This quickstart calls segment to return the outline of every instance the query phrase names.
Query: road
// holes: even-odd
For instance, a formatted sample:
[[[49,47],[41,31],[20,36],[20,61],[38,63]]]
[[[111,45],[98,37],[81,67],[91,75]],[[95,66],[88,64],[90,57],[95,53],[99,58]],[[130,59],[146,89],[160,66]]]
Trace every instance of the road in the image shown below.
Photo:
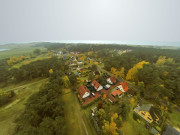
[[[13,88],[5,90],[5,92],[12,91],[12,89],[15,93],[16,91],[15,90],[19,89],[17,90],[22,89],[30,85],[38,83],[42,81],[47,80],[47,78],[40,80],[35,82],[26,84]]]

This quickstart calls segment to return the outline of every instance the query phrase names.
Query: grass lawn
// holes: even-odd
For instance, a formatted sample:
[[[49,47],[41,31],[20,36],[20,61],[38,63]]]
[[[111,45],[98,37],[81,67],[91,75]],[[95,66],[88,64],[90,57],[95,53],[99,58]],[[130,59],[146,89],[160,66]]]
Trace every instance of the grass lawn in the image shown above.
[[[34,50],[38,48],[39,49],[42,51],[44,51],[47,49],[43,47],[34,47],[32,46],[36,44],[32,43],[29,43],[27,44],[16,44],[2,45],[1,44],[0,49],[9,49],[6,51],[1,51],[0,54],[0,59],[4,59],[9,57],[16,56],[28,55],[32,54]]]
[[[0,108],[0,134],[3,135],[12,135],[13,131],[15,127],[15,125],[14,121],[24,110],[24,105],[29,97],[34,93],[38,91],[40,86],[47,81],[48,81],[47,79],[43,79],[35,83],[36,82],[31,82],[24,84],[26,85],[21,85],[21,87],[18,85],[13,85],[14,89],[15,87],[19,87],[14,91],[17,93],[19,93],[14,97],[12,102],[1,107]],[[22,87],[26,87],[26,89],[22,89]]]
[[[77,111],[75,103],[73,97],[74,95],[72,94],[70,89],[64,89],[63,93],[64,91],[64,93],[68,93],[68,94],[63,95],[63,99],[65,103],[65,118],[67,125],[67,135],[77,134],[78,135],[83,135],[81,131],[82,131],[81,126],[80,121],[78,117],[78,111]],[[69,93],[67,92],[71,92]]]
[[[88,134],[89,135],[96,135],[96,133],[94,129],[89,120],[89,118],[88,111],[86,109],[82,109],[75,94],[69,91],[72,91],[69,89],[64,89],[63,93],[68,93],[63,95],[63,99],[65,103],[65,118],[67,125],[67,135],[84,135],[83,132],[84,129],[82,125],[84,124],[87,130]]]
[[[176,111],[178,110],[173,110],[172,113],[169,113],[170,119],[170,124],[174,127],[178,127],[180,130],[180,112]]]

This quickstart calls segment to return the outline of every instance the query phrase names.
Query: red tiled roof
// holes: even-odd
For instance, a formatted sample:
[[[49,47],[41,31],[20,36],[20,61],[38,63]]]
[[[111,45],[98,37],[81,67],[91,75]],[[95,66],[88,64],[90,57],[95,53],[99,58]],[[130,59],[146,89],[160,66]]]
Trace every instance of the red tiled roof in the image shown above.
[[[113,96],[119,95],[123,92],[119,90],[118,90],[114,90],[112,93]]]
[[[120,82],[120,86],[121,84],[125,92],[127,92],[129,88],[128,87],[127,83],[125,82]]]
[[[89,92],[89,90],[85,87],[87,86],[81,85],[78,89],[79,92],[81,97],[87,92]]]
[[[93,86],[97,88],[98,89],[100,85],[95,79],[94,81],[92,81]]]
[[[108,98],[112,101],[115,102],[117,101],[113,96],[109,94]]]
[[[109,77],[109,78],[113,84],[114,83],[116,82],[116,78],[113,76]]]

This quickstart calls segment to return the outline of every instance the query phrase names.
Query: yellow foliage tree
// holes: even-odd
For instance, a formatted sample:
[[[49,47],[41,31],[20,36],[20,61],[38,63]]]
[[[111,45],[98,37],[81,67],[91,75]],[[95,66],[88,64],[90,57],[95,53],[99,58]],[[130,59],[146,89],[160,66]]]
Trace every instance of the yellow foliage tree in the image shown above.
[[[165,65],[164,64],[166,61],[166,56],[159,56],[158,60],[156,61],[156,65],[159,66]]]
[[[94,62],[95,65],[98,65],[98,62]]]
[[[113,67],[111,69],[111,73],[116,77],[118,77],[118,73],[119,74],[117,69]]]
[[[30,61],[25,61],[24,64],[26,65],[30,63]]]
[[[106,98],[106,94],[104,94],[103,96],[104,100]]]
[[[168,58],[167,60],[166,58],[166,63],[170,64],[174,64],[175,62],[173,58]]]
[[[113,121],[111,121],[110,126],[110,131],[111,135],[119,135],[116,130],[118,129],[115,122]]]
[[[51,75],[53,73],[53,69],[50,69],[49,72]]]
[[[64,83],[63,81],[64,85],[64,87],[67,88],[69,88],[70,84],[70,80],[69,80],[68,76],[64,76],[63,79]]]
[[[130,102],[133,106],[135,102],[135,101],[136,100],[132,97],[130,100]]]
[[[144,61],[140,61],[142,62],[137,63],[134,67],[129,70],[126,76],[126,80],[136,80],[136,78],[137,80],[136,75],[138,71],[138,69],[142,69],[144,64],[149,64],[149,62]]]
[[[120,78],[121,77],[124,78],[125,76],[125,74],[124,69],[125,71],[124,67],[122,67],[119,72],[118,74]]]
[[[89,61],[90,65],[93,65],[93,63],[94,65],[93,60],[91,60]]]

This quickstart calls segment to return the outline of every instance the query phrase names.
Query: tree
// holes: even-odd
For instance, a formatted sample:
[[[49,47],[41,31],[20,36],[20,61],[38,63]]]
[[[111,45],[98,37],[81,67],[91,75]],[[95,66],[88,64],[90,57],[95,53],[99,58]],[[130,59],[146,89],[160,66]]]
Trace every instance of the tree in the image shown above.
[[[40,49],[36,49],[32,52],[36,55],[39,55],[41,53]]]
[[[111,73],[114,75],[116,76],[114,77],[118,77],[118,70],[116,68],[112,67],[111,69]]]
[[[118,77],[124,78],[125,76],[125,70],[123,66],[120,70],[118,75],[120,76]]]
[[[94,80],[94,76],[93,72],[90,72],[88,78],[90,80]]]
[[[53,73],[53,69],[50,69],[49,72],[51,75]]]
[[[115,122],[113,121],[111,121],[110,126],[109,125],[111,135],[118,135],[117,130],[118,129]]]
[[[91,69],[92,71],[96,71],[97,69],[97,65],[93,64],[91,67]]]
[[[63,79],[64,86],[65,88],[69,88],[70,84],[70,82],[68,76],[64,76]]]
[[[71,85],[76,85],[77,83],[77,76],[74,74],[73,74],[69,76],[69,78]]]
[[[159,56],[158,60],[156,61],[156,65],[159,66],[165,65],[164,64],[166,61],[166,56]]]
[[[135,80],[133,81],[137,80],[137,75],[138,69],[142,69],[144,64],[149,64],[149,62],[144,61],[140,61],[142,62],[137,63],[134,67],[129,70],[126,77],[126,80]]]
[[[109,121],[104,120],[103,122],[102,131],[104,135],[110,135],[110,128]]]

